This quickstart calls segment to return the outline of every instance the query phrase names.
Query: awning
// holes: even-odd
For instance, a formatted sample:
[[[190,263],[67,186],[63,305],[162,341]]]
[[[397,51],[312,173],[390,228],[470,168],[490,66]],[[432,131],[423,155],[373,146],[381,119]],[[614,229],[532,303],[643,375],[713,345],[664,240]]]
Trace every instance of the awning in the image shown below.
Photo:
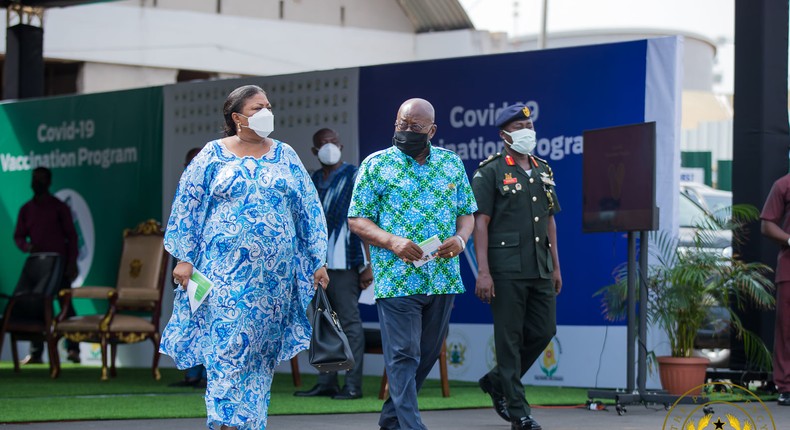
[[[114,1],[116,0],[0,0],[0,5],[3,7],[7,7],[14,4],[25,6],[50,8],[51,7],[63,7],[80,5],[85,4]]]

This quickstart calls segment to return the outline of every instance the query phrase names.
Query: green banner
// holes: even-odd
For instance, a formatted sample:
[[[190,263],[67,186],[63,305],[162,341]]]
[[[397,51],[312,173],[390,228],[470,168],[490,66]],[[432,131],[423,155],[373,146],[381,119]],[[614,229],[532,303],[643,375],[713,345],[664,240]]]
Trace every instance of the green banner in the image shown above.
[[[70,206],[79,238],[78,277],[73,285],[115,286],[121,250],[123,230],[151,218],[161,221],[162,181],[162,88],[155,88],[43,99],[0,104],[0,231],[5,232],[0,242],[3,269],[0,273],[0,292],[10,294],[14,290],[26,255],[15,246],[12,238],[19,208],[32,197],[31,182],[32,169],[41,166],[50,168],[53,174],[51,192]]]
[[[732,168],[733,160],[718,160],[717,165],[717,184],[716,188],[722,190],[732,191]]]
[[[712,153],[709,151],[683,151],[681,154],[681,167],[698,167],[704,169],[704,183],[709,186],[712,186]]]

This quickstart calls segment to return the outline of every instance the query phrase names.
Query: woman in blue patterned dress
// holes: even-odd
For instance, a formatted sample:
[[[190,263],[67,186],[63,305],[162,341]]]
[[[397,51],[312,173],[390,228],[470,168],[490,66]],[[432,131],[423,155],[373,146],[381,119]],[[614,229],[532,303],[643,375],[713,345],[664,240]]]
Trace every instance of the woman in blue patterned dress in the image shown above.
[[[160,351],[173,357],[180,369],[202,364],[207,368],[208,382],[205,396],[208,428],[216,430],[246,429],[265,429],[273,370],[279,361],[287,360],[308,347],[311,331],[306,315],[306,308],[318,286],[326,288],[329,281],[324,265],[327,238],[324,214],[314,186],[295,151],[289,145],[267,137],[273,129],[271,106],[263,90],[256,86],[243,86],[231,92],[224,105],[225,137],[208,143],[194,159],[182,175],[174,201],[165,236],[165,247],[179,262],[173,272],[174,283],[185,286],[195,268],[216,285],[202,305],[193,314],[184,289],[176,290],[173,314],[163,333]]]

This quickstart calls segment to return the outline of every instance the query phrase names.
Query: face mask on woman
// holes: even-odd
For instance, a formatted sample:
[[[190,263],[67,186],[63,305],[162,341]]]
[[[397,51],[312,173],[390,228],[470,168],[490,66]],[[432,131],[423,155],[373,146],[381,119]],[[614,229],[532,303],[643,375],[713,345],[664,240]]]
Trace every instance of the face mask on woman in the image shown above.
[[[536,146],[536,132],[533,130],[525,128],[511,132],[504,131],[504,133],[511,137],[513,143],[509,146],[515,151],[524,155],[530,154]]]
[[[274,114],[268,109],[264,108],[253,115],[249,117],[239,113],[238,114],[248,119],[248,123],[247,127],[254,131],[259,136],[262,138],[266,138],[274,129]]]
[[[428,134],[419,133],[411,131],[396,131],[393,137],[393,144],[406,155],[414,158],[420,154],[426,147],[429,139]]]
[[[317,154],[319,161],[323,164],[327,166],[333,166],[338,163],[341,157],[341,150],[336,144],[332,143],[324,143],[320,148]]]

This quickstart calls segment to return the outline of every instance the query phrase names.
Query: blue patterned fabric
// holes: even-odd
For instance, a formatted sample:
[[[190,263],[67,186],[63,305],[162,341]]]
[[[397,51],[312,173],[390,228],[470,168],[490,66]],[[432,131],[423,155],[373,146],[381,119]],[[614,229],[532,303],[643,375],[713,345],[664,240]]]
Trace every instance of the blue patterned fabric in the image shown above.
[[[316,170],[312,175],[313,182],[316,187],[326,218],[329,241],[329,255],[327,261],[327,269],[340,270],[355,270],[364,264],[364,248],[360,238],[349,231],[347,214],[353,190],[354,180],[357,170],[355,166],[344,162],[339,168],[331,172],[328,178],[324,181],[322,169]],[[335,258],[336,249],[341,250],[344,258]]]
[[[453,151],[431,146],[426,163],[422,166],[394,146],[370,155],[361,164],[358,171],[348,216],[367,218],[389,233],[410,239],[417,244],[435,235],[442,241],[455,234],[457,216],[474,214],[477,207],[462,161]],[[418,294],[459,294],[465,291],[460,275],[459,258],[435,259],[420,267],[405,263],[389,250],[371,246],[371,258],[375,282],[375,295],[376,299],[408,296]]]
[[[279,361],[287,360],[309,346],[311,331],[306,315],[306,309],[313,295],[313,273],[324,264],[327,242],[324,215],[313,183],[294,150],[286,144],[275,140],[271,150],[260,159],[235,156],[219,140],[208,143],[183,173],[173,204],[165,235],[165,249],[178,259],[189,262],[215,284],[215,288],[203,304],[192,314],[185,291],[176,289],[173,314],[163,333],[160,351],[174,358],[179,369],[186,369],[202,363],[207,368],[208,384],[206,393],[207,427],[217,429],[223,424],[247,430],[265,429],[273,370]]]

